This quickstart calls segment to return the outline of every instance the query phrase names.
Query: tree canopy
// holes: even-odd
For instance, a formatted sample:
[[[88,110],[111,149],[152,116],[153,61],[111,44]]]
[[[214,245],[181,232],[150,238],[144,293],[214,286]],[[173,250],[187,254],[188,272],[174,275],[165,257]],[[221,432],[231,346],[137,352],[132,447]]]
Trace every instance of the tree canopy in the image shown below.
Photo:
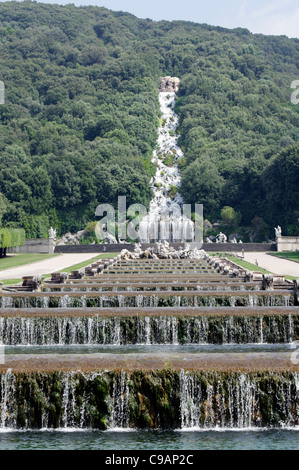
[[[45,237],[50,225],[57,227],[59,233],[82,229],[93,219],[96,206],[103,202],[116,203],[118,195],[127,195],[128,202],[150,204],[149,180],[156,170],[150,160],[156,141],[160,114],[158,99],[159,76],[178,76],[181,80],[176,107],[179,117],[180,144],[185,153],[185,159],[181,162],[182,184],[180,191],[188,203],[204,203],[205,218],[219,219],[222,207],[229,206],[242,217],[242,224],[249,226],[256,217],[268,224],[280,224],[287,233],[298,232],[298,158],[299,108],[290,103],[290,83],[298,78],[299,56],[299,40],[251,34],[248,30],[240,28],[234,30],[180,21],[167,22],[139,19],[128,13],[110,11],[104,8],[51,5],[26,1],[0,3],[0,78],[5,84],[5,105],[0,105],[0,216],[3,226],[24,228],[28,237]]]

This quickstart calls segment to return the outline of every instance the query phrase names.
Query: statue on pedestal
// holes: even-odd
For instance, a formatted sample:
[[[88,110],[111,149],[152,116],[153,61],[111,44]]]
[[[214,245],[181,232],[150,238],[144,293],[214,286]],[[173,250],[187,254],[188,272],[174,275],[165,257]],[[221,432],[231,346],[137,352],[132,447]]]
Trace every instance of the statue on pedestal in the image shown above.
[[[278,227],[273,230],[275,230],[275,234],[276,238],[277,240],[277,238],[282,236],[282,230],[280,226],[278,224]]]
[[[50,227],[49,232],[49,237],[50,239],[54,239],[55,241],[56,237],[57,230],[52,228],[53,227]]]

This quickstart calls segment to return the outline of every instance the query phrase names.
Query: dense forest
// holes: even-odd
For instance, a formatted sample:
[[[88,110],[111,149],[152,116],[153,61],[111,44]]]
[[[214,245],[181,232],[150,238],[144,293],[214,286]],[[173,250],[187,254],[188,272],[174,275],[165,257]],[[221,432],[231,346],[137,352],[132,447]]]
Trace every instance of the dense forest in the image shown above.
[[[151,197],[149,182],[155,171],[150,159],[156,142],[159,119],[158,89],[159,77],[165,75],[178,76],[181,81],[176,107],[180,120],[180,144],[186,156],[181,162],[182,178],[181,192],[188,203],[204,203],[205,217],[214,222],[222,217],[231,228],[248,237],[251,230],[257,240],[273,236],[273,225],[281,224],[284,234],[299,233],[299,105],[291,105],[291,82],[299,78],[299,40],[282,37],[255,35],[242,28],[232,30],[187,22],[141,20],[128,13],[110,11],[104,8],[49,5],[27,1],[0,3],[0,78],[5,84],[5,104],[0,106],[0,225],[7,227],[23,227],[28,237],[44,237],[50,225],[57,227],[59,234],[80,230],[93,220],[96,206],[104,202],[116,204],[118,195],[126,195],[128,204],[133,202],[148,205]]]

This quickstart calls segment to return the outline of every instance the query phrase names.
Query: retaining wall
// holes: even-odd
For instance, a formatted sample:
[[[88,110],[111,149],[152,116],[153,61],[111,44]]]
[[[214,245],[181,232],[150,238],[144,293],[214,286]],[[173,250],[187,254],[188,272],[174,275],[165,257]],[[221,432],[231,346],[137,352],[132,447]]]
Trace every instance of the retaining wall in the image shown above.
[[[49,254],[53,254],[55,249],[55,243],[53,239],[39,238],[41,239],[28,239],[26,240],[24,245],[17,247],[7,249],[7,253],[36,253]]]
[[[93,245],[64,245],[56,246],[55,253],[105,253],[103,252],[112,253],[117,253],[126,248],[130,252],[134,251],[134,244],[95,244]],[[259,252],[276,251],[276,244],[269,244],[247,243],[240,244],[226,243],[204,243],[201,248],[208,252],[241,252],[243,248],[245,252]],[[185,244],[182,243],[174,243],[170,245],[177,249]],[[155,244],[142,244],[142,249],[155,246]]]

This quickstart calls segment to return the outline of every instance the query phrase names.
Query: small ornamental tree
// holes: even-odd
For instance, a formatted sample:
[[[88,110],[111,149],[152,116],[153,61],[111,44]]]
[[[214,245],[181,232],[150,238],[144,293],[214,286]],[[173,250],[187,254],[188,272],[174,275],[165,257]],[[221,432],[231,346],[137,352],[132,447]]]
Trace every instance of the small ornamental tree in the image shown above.
[[[15,229],[1,228],[0,231],[0,257],[2,257],[6,256],[6,252],[7,248],[15,247],[23,245],[25,242],[25,233],[24,229]]]

